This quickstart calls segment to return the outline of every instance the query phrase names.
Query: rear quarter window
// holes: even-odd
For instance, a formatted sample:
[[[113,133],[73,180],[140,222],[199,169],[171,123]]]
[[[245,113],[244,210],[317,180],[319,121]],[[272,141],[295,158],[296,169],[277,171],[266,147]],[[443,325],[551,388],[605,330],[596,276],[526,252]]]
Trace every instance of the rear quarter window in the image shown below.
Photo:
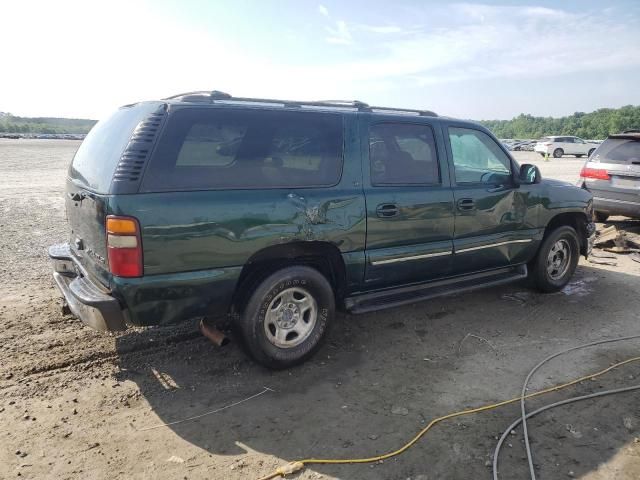
[[[319,187],[334,185],[339,181],[342,169],[343,123],[341,115],[319,112],[282,112],[252,109],[184,108],[172,113],[143,180],[142,190],[146,192],[219,189]]]
[[[69,171],[69,176],[87,188],[98,193],[108,193],[114,173],[120,158],[129,141],[136,126],[148,115],[156,111],[162,103],[150,102],[123,107],[97,123],[88,134],[80,146],[73,159]]]

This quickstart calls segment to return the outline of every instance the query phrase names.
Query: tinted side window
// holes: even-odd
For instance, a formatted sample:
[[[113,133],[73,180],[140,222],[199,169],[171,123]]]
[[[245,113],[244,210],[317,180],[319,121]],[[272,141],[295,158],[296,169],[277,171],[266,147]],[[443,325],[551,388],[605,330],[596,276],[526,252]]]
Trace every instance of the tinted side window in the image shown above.
[[[279,188],[329,186],[338,183],[342,168],[342,117],[337,114],[302,112],[278,112],[262,110],[182,109],[172,114],[143,180],[142,191],[151,191],[262,188]]]
[[[369,133],[369,152],[371,177],[372,185],[417,184],[436,184],[440,182],[439,168],[435,145],[435,141],[432,129],[425,125],[390,123],[371,125]]]
[[[511,163],[509,157],[504,153],[493,139],[483,132],[471,129],[451,127],[448,130],[455,170],[456,183],[475,183],[500,184],[507,182],[511,174]]]

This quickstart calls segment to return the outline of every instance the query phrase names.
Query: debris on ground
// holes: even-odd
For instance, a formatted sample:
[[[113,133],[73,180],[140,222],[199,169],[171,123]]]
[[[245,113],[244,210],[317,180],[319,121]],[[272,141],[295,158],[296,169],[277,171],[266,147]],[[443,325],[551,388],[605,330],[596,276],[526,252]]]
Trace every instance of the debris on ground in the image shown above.
[[[601,249],[606,252],[618,255],[623,254],[637,254],[640,250],[640,235],[636,234],[634,228],[621,230],[615,225],[609,225],[595,233],[597,234],[594,246]],[[590,255],[589,262],[594,264],[616,266],[615,256],[609,256],[596,250]]]
[[[166,461],[168,462],[180,464],[184,463],[184,459],[175,455],[171,455]]]
[[[408,415],[409,412],[407,408],[406,407],[398,406],[393,406],[391,410],[391,413],[395,415],[400,415],[404,416]]]

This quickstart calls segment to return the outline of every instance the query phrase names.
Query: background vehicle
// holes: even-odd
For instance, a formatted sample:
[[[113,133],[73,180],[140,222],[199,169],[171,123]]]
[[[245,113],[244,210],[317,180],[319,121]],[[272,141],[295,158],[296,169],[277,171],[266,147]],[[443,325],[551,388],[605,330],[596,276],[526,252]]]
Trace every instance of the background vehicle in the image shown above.
[[[533,151],[540,153],[543,157],[547,154],[551,155],[555,158],[560,158],[565,155],[574,155],[578,158],[586,155],[590,156],[598,146],[598,144],[585,142],[582,138],[571,136],[548,136],[538,140]]]
[[[594,207],[598,221],[604,222],[611,215],[623,215],[631,217],[640,218],[640,130],[632,130],[619,134],[611,135],[602,143],[585,164],[580,175],[581,186],[591,192],[594,196]]]
[[[533,140],[523,140],[513,145],[511,149],[509,150],[520,151],[533,151],[534,148],[537,141]]]
[[[442,118],[429,111],[373,107],[360,102],[304,102],[235,98],[221,92],[198,92],[125,106],[95,126],[79,149],[68,171],[66,207],[71,231],[70,242],[48,250],[54,261],[54,278],[74,314],[92,327],[104,330],[169,323],[200,316],[229,316],[249,353],[262,364],[278,369],[302,362],[319,348],[337,308],[362,313],[531,276],[541,291],[552,292],[564,287],[573,274],[580,254],[588,255],[594,230],[589,192],[552,179],[543,182],[535,165],[518,165],[486,128],[471,122]]]

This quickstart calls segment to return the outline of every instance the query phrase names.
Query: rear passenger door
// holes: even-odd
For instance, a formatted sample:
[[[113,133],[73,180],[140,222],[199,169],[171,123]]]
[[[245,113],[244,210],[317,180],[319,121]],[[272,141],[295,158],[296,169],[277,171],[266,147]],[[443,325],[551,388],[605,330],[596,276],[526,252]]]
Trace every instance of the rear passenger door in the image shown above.
[[[378,288],[427,280],[449,275],[451,267],[453,224],[453,196],[451,191],[441,130],[427,120],[414,122],[394,116],[383,117],[361,114],[360,127],[367,210],[367,239],[365,284],[369,288]]]

